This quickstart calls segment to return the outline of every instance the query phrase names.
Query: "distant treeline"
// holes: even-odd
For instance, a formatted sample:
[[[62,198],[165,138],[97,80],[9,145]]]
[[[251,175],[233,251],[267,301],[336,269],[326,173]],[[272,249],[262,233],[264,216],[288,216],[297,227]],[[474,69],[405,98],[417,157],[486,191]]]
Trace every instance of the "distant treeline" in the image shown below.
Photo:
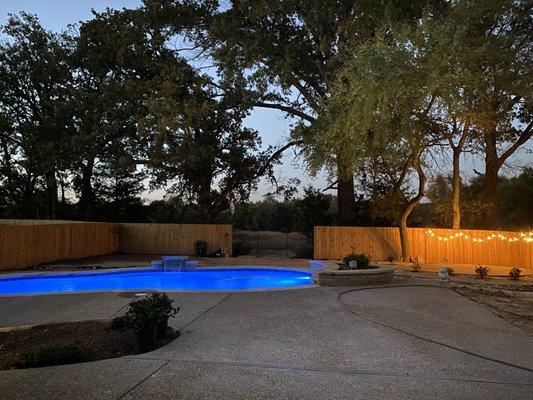
[[[236,229],[244,230],[299,232],[311,237],[314,225],[337,225],[337,197],[308,186],[301,197],[278,200],[270,195],[257,202],[241,202],[221,213],[214,222],[219,223],[232,223]],[[177,223],[202,223],[202,218],[195,204],[186,202],[176,197],[144,203],[136,194],[109,201],[98,200],[91,219],[97,221]],[[533,224],[533,170],[528,168],[518,176],[509,178],[501,177],[498,186],[501,212],[499,222],[501,229],[517,230],[530,228]],[[451,186],[450,179],[439,175],[429,186],[427,195],[429,200],[418,205],[410,217],[410,226],[450,227],[452,222],[451,203]],[[395,226],[401,210],[385,197],[370,199],[360,195],[357,201],[357,226]],[[476,177],[463,187],[463,228],[485,228],[482,177]],[[44,218],[45,203],[35,203],[16,207],[3,205],[0,209],[0,217],[5,218]],[[64,219],[77,219],[77,203],[63,200],[59,206]]]

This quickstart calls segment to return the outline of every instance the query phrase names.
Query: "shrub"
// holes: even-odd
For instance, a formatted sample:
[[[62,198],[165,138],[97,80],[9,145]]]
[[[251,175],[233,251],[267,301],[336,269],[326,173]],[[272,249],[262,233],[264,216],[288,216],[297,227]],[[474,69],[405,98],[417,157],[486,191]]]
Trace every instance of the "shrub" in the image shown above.
[[[122,330],[128,329],[128,318],[125,316],[121,316],[114,318],[111,323],[111,329]]]
[[[350,261],[356,261],[357,263],[357,269],[363,269],[368,268],[370,263],[371,259],[369,255],[352,253],[343,258],[343,269],[349,269],[350,267]]]
[[[155,311],[159,316],[161,321],[173,317],[176,315],[180,308],[178,307],[173,307],[172,304],[175,300],[170,299],[166,293],[155,293],[147,299],[151,304]]]
[[[172,306],[173,301],[166,294],[154,293],[153,295],[145,299],[134,301],[129,304],[129,308],[124,316],[115,318],[112,323],[113,327],[121,329],[131,329],[138,333],[158,326],[162,322],[175,315],[180,309]]]
[[[452,267],[448,267],[446,268],[449,276],[455,276],[455,272]]]
[[[16,364],[17,368],[31,368],[55,365],[68,364],[78,362],[81,360],[81,352],[78,348],[71,346],[62,346],[57,345],[53,346],[32,348],[22,351]]]
[[[511,280],[519,280],[521,275],[521,269],[518,267],[513,267],[509,272],[509,276]]]
[[[203,240],[197,240],[194,245],[194,253],[196,257],[205,257],[207,252],[207,243]]]
[[[489,272],[489,268],[484,266],[480,266],[482,265],[478,266],[477,266],[474,271],[479,278],[486,278]]]
[[[412,264],[411,269],[411,271],[414,272],[419,272],[421,269],[421,265],[416,261]]]

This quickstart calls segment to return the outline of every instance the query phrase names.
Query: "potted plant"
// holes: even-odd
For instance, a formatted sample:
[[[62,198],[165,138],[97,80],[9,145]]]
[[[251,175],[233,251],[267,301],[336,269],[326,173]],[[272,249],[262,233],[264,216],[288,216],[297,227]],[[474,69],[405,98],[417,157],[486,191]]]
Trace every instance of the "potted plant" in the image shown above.
[[[156,330],[160,321],[160,317],[158,311],[149,299],[143,299],[129,303],[129,308],[125,315],[121,319],[120,324],[125,328],[135,330],[137,350],[140,352],[145,352],[150,350],[155,346],[156,338]]]
[[[180,308],[172,306],[173,300],[169,298],[166,293],[155,293],[148,299],[152,304],[154,309],[158,316],[159,320],[156,329],[156,335],[157,339],[164,339],[166,335],[168,328],[168,320],[176,315]]]

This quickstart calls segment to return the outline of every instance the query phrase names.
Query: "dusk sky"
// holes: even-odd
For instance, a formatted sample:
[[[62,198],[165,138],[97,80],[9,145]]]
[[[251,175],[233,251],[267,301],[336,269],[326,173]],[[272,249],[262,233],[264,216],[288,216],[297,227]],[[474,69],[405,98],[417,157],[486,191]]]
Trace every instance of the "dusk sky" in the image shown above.
[[[107,7],[119,9],[124,7],[133,8],[139,5],[141,1],[131,0],[45,0],[19,0],[15,1],[1,0],[0,5],[0,24],[5,23],[9,13],[17,13],[21,11],[36,14],[45,28],[58,32],[65,29],[68,24],[75,23],[92,18],[91,9],[102,11]],[[273,110],[255,109],[246,120],[246,124],[260,132],[264,146],[282,144],[289,134],[289,124],[281,113]],[[283,160],[283,164],[276,168],[276,174],[280,177],[286,178],[297,177],[302,181],[302,186],[310,184],[318,188],[323,188],[327,186],[325,174],[314,178],[308,176],[303,162],[294,160],[293,153],[287,152]],[[516,173],[515,167],[532,164],[532,155],[522,148],[509,160],[508,164],[512,168],[504,168],[503,173]],[[462,160],[464,166],[463,171],[465,176],[471,176],[474,168],[478,171],[483,171],[484,167],[481,159],[467,155]],[[450,161],[446,159],[440,159],[438,168],[431,168],[431,174],[436,172],[443,173],[450,170]],[[273,189],[264,184],[259,186],[259,191],[252,196],[255,201],[261,199],[262,195]],[[161,198],[165,191],[156,191],[152,193],[146,193],[147,198]],[[532,147],[530,142],[527,147],[530,151]]]

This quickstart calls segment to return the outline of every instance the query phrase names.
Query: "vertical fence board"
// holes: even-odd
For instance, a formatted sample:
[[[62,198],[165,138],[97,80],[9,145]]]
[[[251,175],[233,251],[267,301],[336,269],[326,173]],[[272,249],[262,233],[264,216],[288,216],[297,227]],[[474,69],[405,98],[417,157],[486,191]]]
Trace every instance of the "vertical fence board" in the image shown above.
[[[0,270],[24,268],[48,262],[108,254],[118,251],[119,243],[115,224],[107,223],[83,223],[60,221],[52,221],[48,223],[44,221],[31,221],[25,220],[13,222],[13,220],[1,220],[0,225]]]
[[[441,241],[436,237],[431,237],[426,232],[428,228],[408,228],[408,238],[411,248],[412,257],[418,257],[422,262],[437,263],[456,263],[497,265],[509,267],[517,266],[527,269],[533,269],[533,242],[518,241],[510,243],[506,240],[499,239],[496,235],[501,234],[507,237],[514,237],[519,236],[520,232],[476,230],[460,230],[470,236],[470,240],[462,238],[456,238],[446,241]],[[401,250],[398,227],[331,227],[315,226],[314,231],[314,259],[339,259],[354,251],[370,254],[375,261],[384,261],[391,257],[400,258]],[[437,235],[449,236],[459,231],[450,229],[433,229]],[[471,237],[485,237],[491,234],[495,234],[496,238],[478,243],[472,242]]]
[[[120,251],[124,253],[143,254],[175,254],[194,255],[194,243],[198,240],[204,240],[207,244],[207,249],[208,253],[224,248],[226,252],[231,255],[232,249],[232,225],[182,224],[162,224],[140,223],[118,223],[120,231]]]

